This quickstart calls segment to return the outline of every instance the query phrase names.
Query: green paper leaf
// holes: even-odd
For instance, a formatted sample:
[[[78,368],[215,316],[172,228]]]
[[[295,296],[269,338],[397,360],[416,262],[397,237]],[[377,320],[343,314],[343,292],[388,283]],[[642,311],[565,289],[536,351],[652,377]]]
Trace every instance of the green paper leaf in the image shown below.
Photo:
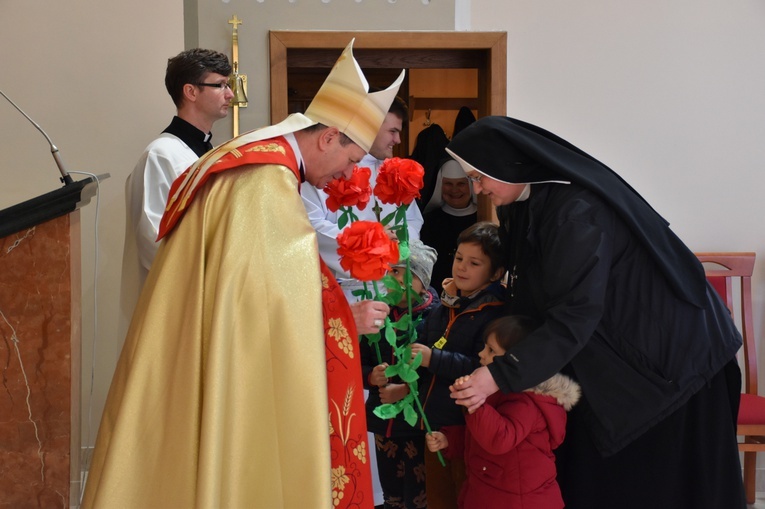
[[[396,347],[396,336],[394,328],[390,324],[389,320],[386,317],[385,334],[385,339],[391,346]]]
[[[399,303],[403,294],[401,291],[398,295],[395,293],[388,292],[379,298],[380,301],[385,303],[390,306],[394,306]]]
[[[416,324],[414,329],[413,327],[411,335],[408,339],[409,339],[409,344],[414,343],[415,343],[418,337],[418,334],[416,328]]]
[[[411,316],[409,313],[405,313],[397,322],[394,323],[394,327],[399,330],[408,330],[409,326],[411,322]]]
[[[423,353],[419,352],[412,361],[411,364],[411,369],[415,370],[416,373],[416,371],[420,366],[422,362],[422,354]]]
[[[400,241],[399,244],[399,256],[400,260],[409,259],[411,254],[408,242],[406,241]]]
[[[414,363],[410,365],[410,364],[401,364],[398,375],[401,379],[403,381],[407,383],[413,383],[420,378],[414,366]],[[419,363],[416,365],[419,366]],[[420,361],[421,364],[421,358]]]
[[[395,212],[393,212],[387,215],[380,221],[383,226],[387,226],[393,219],[395,215]]]
[[[397,224],[401,223],[405,221],[406,215],[407,206],[402,206],[397,208],[395,213],[396,221]]]
[[[384,404],[377,407],[373,410],[374,415],[380,418],[385,420],[393,418],[400,413],[400,409],[394,404]]]
[[[356,297],[360,300],[371,300],[372,298],[372,293],[367,290],[362,289],[352,290],[351,294]]]
[[[364,337],[371,346],[372,346],[380,341],[381,337],[382,336],[378,333],[373,333],[375,334],[367,334],[363,335],[363,339]]]
[[[401,299],[403,295],[403,291],[397,280],[392,275],[387,275],[383,277],[382,281],[386,289],[386,293],[381,296],[379,300],[389,305],[396,305]]]
[[[346,226],[349,220],[348,213],[344,211],[340,216],[338,220],[338,228],[341,230]]]
[[[391,290],[400,289],[400,285],[395,277],[390,274],[386,274],[381,280],[384,285],[389,291]]]
[[[385,369],[385,373],[386,377],[391,378],[398,376],[399,366],[398,364],[392,364],[394,365],[390,365]]]
[[[409,405],[405,406],[403,410],[404,410],[404,419],[410,426],[414,427],[417,422],[417,413],[410,403]]]

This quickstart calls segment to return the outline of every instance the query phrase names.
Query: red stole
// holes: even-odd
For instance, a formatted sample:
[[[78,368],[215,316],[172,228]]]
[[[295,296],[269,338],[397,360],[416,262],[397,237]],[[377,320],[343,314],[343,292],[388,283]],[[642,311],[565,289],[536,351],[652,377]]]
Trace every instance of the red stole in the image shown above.
[[[252,142],[233,149],[225,144],[204,155],[181,174],[173,183],[169,192],[167,205],[159,226],[158,240],[164,237],[178,222],[200,188],[206,183],[210,176],[223,171],[244,165],[259,164],[276,164],[284,166],[292,170],[299,184],[301,179],[297,165],[296,156],[284,136]],[[211,165],[208,163],[217,157]]]
[[[364,400],[359,353],[359,341],[352,312],[345,296],[330,270],[322,260],[321,264],[322,278],[322,298],[324,321],[328,388],[332,477],[332,495],[334,507],[370,508],[374,506]]]

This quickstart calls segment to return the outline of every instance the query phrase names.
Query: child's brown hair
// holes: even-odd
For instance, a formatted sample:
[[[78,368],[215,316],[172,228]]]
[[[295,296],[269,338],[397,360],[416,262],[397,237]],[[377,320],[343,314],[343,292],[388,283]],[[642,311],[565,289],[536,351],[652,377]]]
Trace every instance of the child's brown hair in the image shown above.
[[[509,315],[494,320],[487,325],[484,331],[484,343],[494,333],[497,345],[506,350],[508,350],[527,336],[535,329],[539,326],[539,322],[531,317],[520,315]]]
[[[464,243],[471,243],[479,245],[484,254],[489,257],[491,266],[491,273],[495,273],[498,269],[505,268],[505,253],[499,233],[499,227],[493,223],[486,221],[482,221],[474,224],[462,231],[457,239],[457,245]]]

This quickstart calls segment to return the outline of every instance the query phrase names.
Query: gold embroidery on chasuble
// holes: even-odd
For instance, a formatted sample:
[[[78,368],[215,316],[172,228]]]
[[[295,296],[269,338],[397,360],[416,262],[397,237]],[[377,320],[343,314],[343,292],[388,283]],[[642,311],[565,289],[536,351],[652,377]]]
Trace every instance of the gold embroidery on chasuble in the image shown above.
[[[362,461],[362,463],[366,463],[367,459],[366,447],[366,443],[365,442],[361,442],[355,447],[353,451],[354,455]]]
[[[353,344],[347,330],[343,324],[342,320],[338,318],[329,318],[329,327],[328,335],[336,340],[340,349],[352,359],[354,358]]]
[[[275,143],[270,143],[265,145],[256,145],[245,150],[249,152],[278,152],[283,155],[287,155],[285,149],[281,146]]]

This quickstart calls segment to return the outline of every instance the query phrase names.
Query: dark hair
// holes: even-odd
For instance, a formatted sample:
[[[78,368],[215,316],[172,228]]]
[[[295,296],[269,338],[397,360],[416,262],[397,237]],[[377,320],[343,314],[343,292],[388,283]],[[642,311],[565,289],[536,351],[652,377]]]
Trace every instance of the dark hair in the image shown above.
[[[392,113],[401,119],[403,124],[406,124],[408,120],[408,108],[405,102],[399,97],[395,96],[389,108],[388,112]]]
[[[490,335],[494,334],[498,345],[505,350],[508,350],[522,340],[540,325],[538,321],[530,317],[521,315],[509,315],[494,320],[488,324],[484,330],[483,337],[485,343]]]
[[[462,231],[457,238],[457,245],[464,243],[470,243],[477,244],[481,247],[482,251],[490,260],[492,273],[501,268],[505,268],[505,253],[502,242],[500,238],[498,226],[488,221],[482,221],[474,224]]]
[[[226,55],[213,50],[195,48],[181,52],[168,60],[165,78],[165,86],[176,107],[180,107],[182,102],[184,85],[200,83],[206,73],[216,73],[228,77],[233,70]]]

